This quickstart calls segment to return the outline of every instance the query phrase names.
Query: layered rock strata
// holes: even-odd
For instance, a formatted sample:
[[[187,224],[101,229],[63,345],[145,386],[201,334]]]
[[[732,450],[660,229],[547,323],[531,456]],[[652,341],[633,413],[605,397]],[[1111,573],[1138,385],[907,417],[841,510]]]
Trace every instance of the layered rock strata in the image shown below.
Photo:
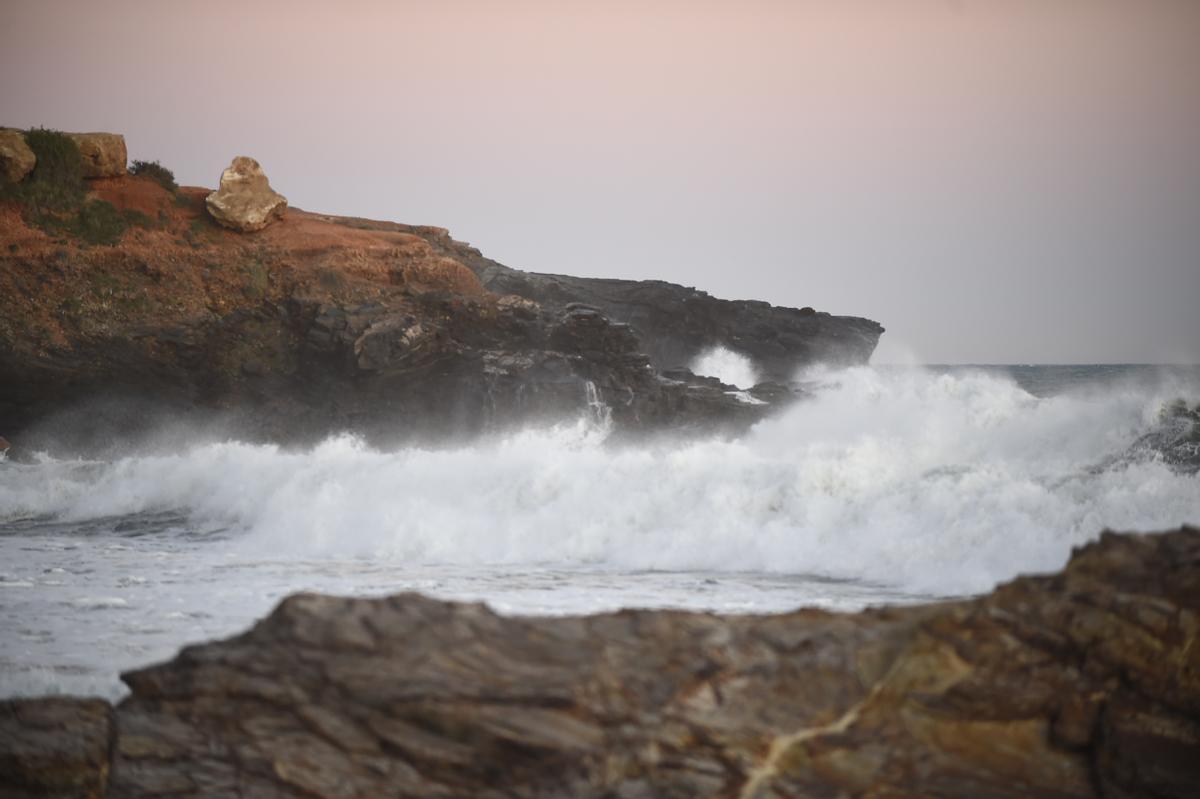
[[[105,729],[93,701],[52,699],[9,702],[0,716],[3,777],[30,790],[42,784],[106,779],[109,796],[134,797],[164,795],[475,797],[719,797],[759,799],[807,796],[1191,797],[1200,779],[1200,530],[1186,528],[1159,535],[1112,535],[1077,550],[1059,575],[1018,579],[977,600],[839,614],[810,610],[765,617],[631,610],[582,618],[505,618],[480,605],[439,602],[411,594],[371,600],[296,594],[243,636],[184,649],[174,661],[123,675],[133,694],[116,708],[107,748],[78,733],[44,734],[72,712]]]

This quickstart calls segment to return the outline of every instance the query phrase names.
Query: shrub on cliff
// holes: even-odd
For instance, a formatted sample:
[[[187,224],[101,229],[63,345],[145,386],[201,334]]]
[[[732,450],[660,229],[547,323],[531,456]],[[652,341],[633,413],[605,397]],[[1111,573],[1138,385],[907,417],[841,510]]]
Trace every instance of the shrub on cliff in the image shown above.
[[[32,215],[30,221],[51,235],[72,237],[92,245],[113,245],[119,242],[121,237],[129,226],[130,222],[116,207],[107,201],[94,199],[86,202],[73,214],[40,213]]]
[[[117,208],[110,203],[102,200],[91,200],[80,208],[72,230],[75,235],[90,244],[114,245],[118,242],[128,226],[126,219]]]
[[[138,176],[146,176],[154,180],[171,193],[176,193],[179,187],[171,170],[163,166],[157,161],[150,161],[134,160],[129,169],[130,174]]]
[[[7,194],[25,206],[34,216],[48,213],[73,211],[81,206],[87,190],[83,177],[83,165],[81,153],[75,141],[64,133],[43,128],[34,128],[25,133],[26,142],[37,158],[35,167],[25,180],[8,188]]]

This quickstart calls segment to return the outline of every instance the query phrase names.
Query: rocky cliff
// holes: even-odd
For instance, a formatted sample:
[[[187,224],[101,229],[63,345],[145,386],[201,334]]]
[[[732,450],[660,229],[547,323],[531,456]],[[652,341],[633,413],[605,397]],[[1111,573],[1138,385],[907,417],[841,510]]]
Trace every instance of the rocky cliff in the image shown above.
[[[802,796],[1191,797],[1200,781],[1200,530],[1186,528],[1158,535],[1112,535],[1077,550],[1060,575],[1019,578],[976,600],[839,615],[811,610],[763,617],[632,610],[581,618],[504,618],[481,606],[440,602],[413,595],[368,600],[297,594],[243,636],[184,649],[174,661],[123,675],[133,694],[114,709],[96,700],[55,699],[12,701],[0,705],[0,778],[14,795],[217,796],[727,797],[741,799]]]
[[[607,405],[617,429],[739,429],[797,394],[785,382],[797,367],[819,360],[864,363],[883,329],[867,320],[713,298],[695,290],[660,282],[608,281],[522,273],[492,262],[439,229],[334,217],[294,210],[257,233],[236,232],[217,225],[204,207],[205,189],[168,190],[147,176],[124,175],[89,180],[89,194],[129,220],[128,228],[113,246],[87,246],[69,235],[34,226],[16,203],[0,201],[0,390],[0,430],[19,450],[71,434],[71,448],[134,435],[161,418],[220,424],[246,437],[301,442],[341,429],[384,439],[468,435],[536,417],[576,416],[592,400]],[[677,369],[703,348],[720,342],[749,354],[774,383],[761,386],[749,400],[717,382]]]
[[[800,309],[774,306],[762,301],[732,301],[717,299],[697,289],[655,280],[620,280],[533,273],[515,270],[484,257],[477,250],[459,242],[446,241],[448,253],[472,269],[486,289],[501,295],[514,294],[550,307],[581,303],[593,307],[612,319],[629,324],[655,369],[666,370],[685,368],[708,347],[726,346],[750,357],[765,380],[787,384],[800,368],[819,362],[834,365],[867,363],[884,329],[878,323],[862,318],[830,315],[808,307]]]

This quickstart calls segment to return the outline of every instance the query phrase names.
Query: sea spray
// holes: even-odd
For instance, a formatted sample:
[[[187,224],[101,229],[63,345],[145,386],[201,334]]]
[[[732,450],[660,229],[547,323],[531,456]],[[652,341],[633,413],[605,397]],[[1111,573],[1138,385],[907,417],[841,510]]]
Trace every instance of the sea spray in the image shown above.
[[[1144,431],[1164,399],[1162,392],[1134,386],[1038,399],[1002,375],[860,368],[805,376],[824,386],[813,401],[802,402],[735,441],[707,439],[635,445],[608,443],[600,405],[577,424],[529,430],[466,447],[380,451],[351,436],[337,436],[303,452],[236,442],[198,445],[175,455],[132,457],[104,464],[49,460],[0,472],[0,519],[42,516],[81,521],[151,512],[183,511],[193,530],[226,530],[226,539],[214,544],[245,560],[363,558],[400,564],[588,566],[608,569],[785,573],[879,582],[933,594],[981,591],[1018,573],[1058,568],[1071,548],[1104,528],[1149,529],[1200,519],[1200,482],[1153,460],[1118,461],[1100,470]]]
[[[690,367],[692,372],[698,375],[716,377],[724,383],[743,389],[753,388],[759,381],[759,373],[752,360],[745,355],[723,346],[716,346],[703,351],[692,363]]]

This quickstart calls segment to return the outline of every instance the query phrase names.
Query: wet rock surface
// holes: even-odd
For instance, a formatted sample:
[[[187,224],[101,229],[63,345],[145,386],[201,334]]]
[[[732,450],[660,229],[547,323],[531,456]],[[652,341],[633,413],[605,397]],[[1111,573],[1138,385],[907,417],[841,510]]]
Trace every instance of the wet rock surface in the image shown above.
[[[1139,459],[1157,459],[1167,464],[1175,470],[1187,474],[1200,473],[1200,404],[1191,406],[1181,398],[1164,405],[1160,411],[1153,430],[1140,437],[1131,447],[1126,458]]]
[[[840,614],[809,610],[763,617],[632,610],[580,618],[504,618],[481,605],[440,602],[413,595],[367,600],[296,594],[246,634],[184,649],[174,661],[123,675],[133,694],[116,708],[107,795],[601,797],[795,797],[799,796],[1188,797],[1200,782],[1200,530],[1184,528],[1156,535],[1107,534],[1077,551],[1061,574],[1017,579],[976,600]],[[13,735],[49,708],[94,706],[86,700],[47,699],[10,703],[3,739],[3,778],[41,757],[43,747],[72,749],[69,739]]]

